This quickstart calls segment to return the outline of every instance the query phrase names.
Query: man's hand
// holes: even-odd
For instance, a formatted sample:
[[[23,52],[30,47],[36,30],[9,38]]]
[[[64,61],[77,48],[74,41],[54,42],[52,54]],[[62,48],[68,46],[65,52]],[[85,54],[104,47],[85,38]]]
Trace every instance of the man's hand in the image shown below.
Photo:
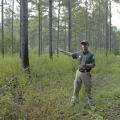
[[[86,65],[80,65],[79,68],[79,70],[85,70],[86,69]]]
[[[82,68],[86,68],[86,65],[81,65]]]

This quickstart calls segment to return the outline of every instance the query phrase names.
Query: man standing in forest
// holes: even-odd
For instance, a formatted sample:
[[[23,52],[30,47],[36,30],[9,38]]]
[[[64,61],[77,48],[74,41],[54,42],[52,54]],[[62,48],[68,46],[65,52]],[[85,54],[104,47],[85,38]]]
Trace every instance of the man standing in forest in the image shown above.
[[[74,106],[76,104],[78,97],[79,92],[81,88],[81,86],[83,83],[85,88],[85,92],[86,94],[88,99],[88,103],[90,107],[91,108],[95,108],[95,105],[94,100],[91,93],[91,86],[92,88],[91,79],[91,72],[90,74],[91,69],[95,67],[95,58],[93,54],[88,50],[89,44],[86,40],[84,40],[79,44],[81,44],[82,50],[81,52],[72,53],[71,55],[73,58],[74,59],[78,59],[79,63],[79,64],[78,68],[76,72],[76,76],[74,82],[74,88],[73,95],[71,101],[72,105]]]

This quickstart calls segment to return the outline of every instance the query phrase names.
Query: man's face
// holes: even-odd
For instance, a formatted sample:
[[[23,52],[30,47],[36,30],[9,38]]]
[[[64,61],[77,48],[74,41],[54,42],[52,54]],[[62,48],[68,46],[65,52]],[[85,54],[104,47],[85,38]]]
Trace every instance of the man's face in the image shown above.
[[[88,49],[88,44],[81,44],[81,47],[83,51],[87,51]]]

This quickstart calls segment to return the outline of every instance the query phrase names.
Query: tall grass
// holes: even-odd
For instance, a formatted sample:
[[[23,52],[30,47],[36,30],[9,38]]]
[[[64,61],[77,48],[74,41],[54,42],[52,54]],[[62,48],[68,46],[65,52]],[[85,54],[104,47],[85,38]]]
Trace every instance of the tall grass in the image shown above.
[[[12,56],[14,57],[6,56],[3,60],[1,56],[0,59],[0,108],[1,106],[0,113],[0,119],[20,119],[25,120],[23,119],[36,120],[67,120],[76,114],[80,112],[82,108],[87,101],[84,92],[84,88],[80,92],[80,101],[74,109],[70,107],[70,100],[72,95],[73,87],[73,83],[77,66],[77,61],[69,57],[61,55],[57,58],[55,55],[52,61],[46,56],[39,57],[34,55],[30,56],[30,57],[30,63],[31,77],[30,77],[24,73],[20,60],[18,56]],[[119,78],[120,77],[119,72],[119,62],[120,58],[113,55],[111,55],[107,58],[102,54],[96,56],[96,66],[92,72],[93,76],[93,83],[95,83],[93,87],[94,88],[93,92],[95,97],[98,112],[94,113],[92,116],[87,118],[89,120],[94,120],[98,118],[102,119],[101,114],[103,114],[100,109],[109,107],[104,105],[106,98],[111,98],[115,99],[119,98],[120,93],[118,88]],[[101,82],[97,80],[100,78]],[[110,101],[110,105],[113,103]]]

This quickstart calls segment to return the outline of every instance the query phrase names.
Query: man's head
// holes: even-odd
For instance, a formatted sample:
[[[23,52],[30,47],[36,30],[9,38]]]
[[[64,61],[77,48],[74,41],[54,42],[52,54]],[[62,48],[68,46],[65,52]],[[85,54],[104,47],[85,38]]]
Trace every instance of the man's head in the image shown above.
[[[88,41],[84,40],[82,41],[81,42],[81,46],[83,51],[87,51],[89,46],[89,45]]]

